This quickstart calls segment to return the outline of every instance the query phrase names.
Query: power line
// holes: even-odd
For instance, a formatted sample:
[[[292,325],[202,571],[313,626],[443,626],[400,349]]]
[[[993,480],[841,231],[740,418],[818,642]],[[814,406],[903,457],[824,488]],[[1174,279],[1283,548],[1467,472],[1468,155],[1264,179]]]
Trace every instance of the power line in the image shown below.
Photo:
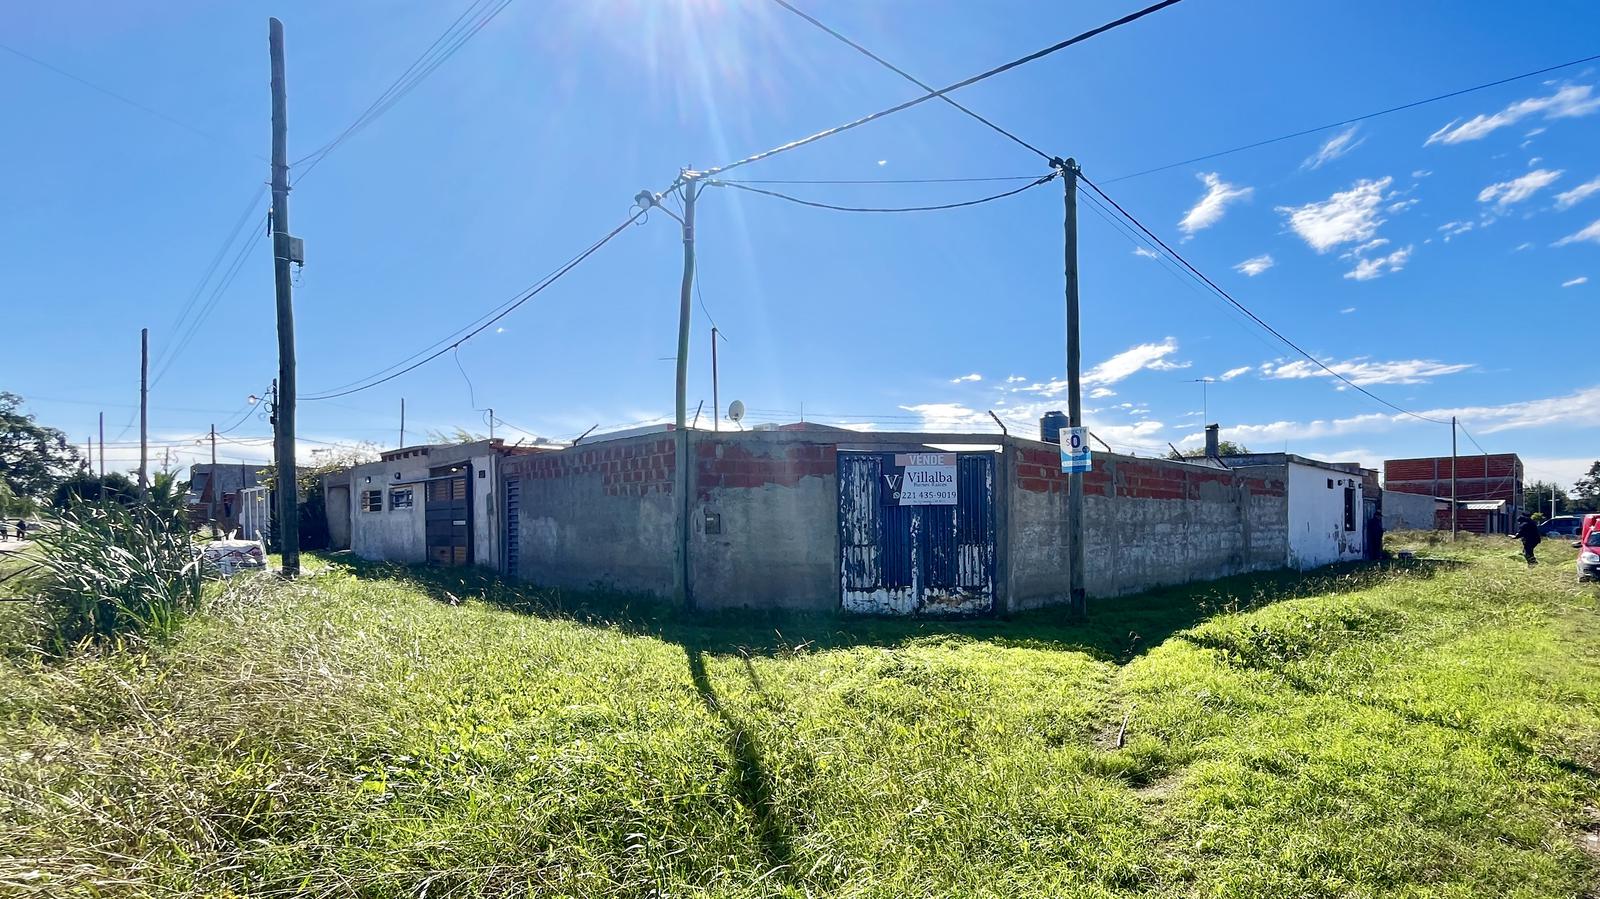
[[[918,184],[1004,182],[1031,181],[1036,179],[1037,175],[1016,175],[1010,176],[914,178],[894,179],[718,179],[727,184],[797,184],[820,185]]]
[[[1,43],[0,49],[31,63],[89,88],[95,91],[194,134],[219,143],[224,143],[238,149],[237,143],[177,118],[15,48]],[[258,154],[250,154],[259,159],[265,159]]]
[[[342,132],[326,144],[294,162],[294,166],[309,162],[305,169],[296,175],[295,183],[302,179],[344,141],[365,128],[384,114],[437,69],[506,8],[513,0],[472,0],[468,7]],[[490,10],[467,29],[460,26],[475,13],[486,9]],[[493,2],[499,3],[490,9]]]
[[[1443,421],[1418,414],[1395,404],[1373,393],[1327,365],[1276,329],[1218,285],[1152,232],[1091,180],[1080,173],[1078,177],[1119,213],[1214,291],[1268,332],[1311,362],[1350,387],[1376,401],[1405,415],[1424,421],[1437,424],[1448,424]]]
[[[1402,111],[1486,89],[1599,60],[1600,54],[1590,56],[1481,84],[1386,108],[1381,110],[1302,130],[1183,160],[1108,179],[1104,183],[1108,184],[1139,177],[1260,147]]]
[[[451,343],[404,367],[394,370],[395,365],[383,371],[391,372],[372,381],[371,376],[358,386],[299,398],[305,402],[331,399],[369,389],[407,373],[458,347],[466,341],[501,319],[537,295],[640,219],[645,213],[646,209],[639,209],[630,214],[624,221],[583,251],[507,304],[503,304],[504,308]]]
[[[686,173],[691,177],[697,175],[712,176],[801,147],[907,109],[1034,61],[1174,5],[1182,0],[1163,0],[1157,3],[1032,53],[926,94],[848,122],[700,173]],[[686,176],[680,175],[680,181]]]
[[[807,200],[779,192],[760,188],[748,184],[711,179],[706,184],[731,187],[741,190],[768,196],[805,206],[835,211],[862,213],[900,213],[938,211],[974,206],[1010,197],[1049,182],[1058,176],[1059,171],[1053,171],[1045,175],[1036,177],[1031,183],[1015,189],[971,200],[944,204],[900,207],[852,207]]]
[[[810,15],[800,10],[785,0],[772,0],[778,5],[908,81],[926,91],[936,91],[932,86],[920,80]],[[951,106],[971,117],[1010,140],[1038,155],[1049,163],[1054,157],[951,98],[939,92],[938,97]]]

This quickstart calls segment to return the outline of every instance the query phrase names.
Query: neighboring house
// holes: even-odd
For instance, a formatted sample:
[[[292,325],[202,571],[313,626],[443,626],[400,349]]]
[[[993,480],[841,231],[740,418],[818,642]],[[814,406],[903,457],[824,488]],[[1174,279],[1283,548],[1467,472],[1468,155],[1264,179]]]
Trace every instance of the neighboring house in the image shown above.
[[[189,491],[186,497],[190,521],[198,524],[213,522],[224,534],[240,528],[240,511],[239,494],[241,490],[261,486],[260,473],[264,466],[258,463],[234,464],[220,464],[198,463],[190,466]]]
[[[1451,528],[1451,501],[1455,500],[1457,525],[1463,531],[1488,534],[1509,533],[1515,531],[1516,519],[1523,507],[1523,463],[1515,453],[1460,456],[1456,462],[1454,484],[1452,488],[1452,456],[1389,460],[1384,462],[1384,490],[1443,499],[1433,526],[1442,530]]]
[[[382,453],[379,461],[355,466],[348,471],[348,503],[338,494],[339,481],[325,483],[330,520],[348,507],[348,528],[329,520],[330,537],[347,531],[350,550],[362,558],[411,563],[426,562],[448,566],[475,565],[500,567],[503,512],[500,483],[500,460],[506,456],[539,450],[506,447],[502,440],[482,440],[468,443],[412,446]]]

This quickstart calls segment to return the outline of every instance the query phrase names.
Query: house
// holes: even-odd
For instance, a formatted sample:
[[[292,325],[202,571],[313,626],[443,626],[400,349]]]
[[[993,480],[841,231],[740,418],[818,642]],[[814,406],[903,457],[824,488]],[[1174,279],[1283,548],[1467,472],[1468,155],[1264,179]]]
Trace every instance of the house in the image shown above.
[[[1523,462],[1513,453],[1453,457],[1447,456],[1390,460],[1384,462],[1384,491],[1414,494],[1443,499],[1432,526],[1445,530],[1451,527],[1451,507],[1454,503],[1457,527],[1464,531],[1488,534],[1514,532],[1516,519],[1523,507]]]
[[[224,533],[233,532],[240,527],[239,491],[261,486],[260,473],[263,467],[261,463],[232,464],[210,463],[197,463],[190,466],[189,477],[189,489],[186,499],[190,521],[199,524],[212,522]]]
[[[358,465],[323,484],[330,521],[330,538],[347,536],[352,553],[367,559],[412,563],[428,562],[447,566],[472,565],[500,567],[503,516],[500,462],[505,457],[539,450],[506,446],[500,439],[464,443],[409,446],[381,453],[379,461]],[[330,519],[348,516],[348,528]]]

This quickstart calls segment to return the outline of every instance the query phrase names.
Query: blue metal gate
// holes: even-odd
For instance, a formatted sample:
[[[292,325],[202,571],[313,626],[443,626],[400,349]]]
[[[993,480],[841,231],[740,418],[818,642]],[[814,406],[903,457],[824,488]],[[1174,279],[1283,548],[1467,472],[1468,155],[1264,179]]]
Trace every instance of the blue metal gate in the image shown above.
[[[898,505],[894,485],[884,476],[895,469],[895,453],[838,453],[841,603],[846,611],[881,614],[974,615],[994,611],[995,549],[993,499],[994,457],[993,453],[956,453],[956,503],[952,505]]]

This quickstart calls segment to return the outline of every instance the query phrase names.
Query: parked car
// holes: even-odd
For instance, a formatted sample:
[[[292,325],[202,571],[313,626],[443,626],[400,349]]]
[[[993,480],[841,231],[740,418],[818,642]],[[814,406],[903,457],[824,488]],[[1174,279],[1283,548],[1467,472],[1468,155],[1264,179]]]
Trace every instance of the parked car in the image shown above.
[[[1539,530],[1542,537],[1576,537],[1580,536],[1583,517],[1576,515],[1564,515],[1551,517],[1540,524]]]
[[[1579,552],[1577,563],[1577,572],[1579,581],[1600,580],[1600,512],[1583,516],[1580,540],[1572,544]]]

